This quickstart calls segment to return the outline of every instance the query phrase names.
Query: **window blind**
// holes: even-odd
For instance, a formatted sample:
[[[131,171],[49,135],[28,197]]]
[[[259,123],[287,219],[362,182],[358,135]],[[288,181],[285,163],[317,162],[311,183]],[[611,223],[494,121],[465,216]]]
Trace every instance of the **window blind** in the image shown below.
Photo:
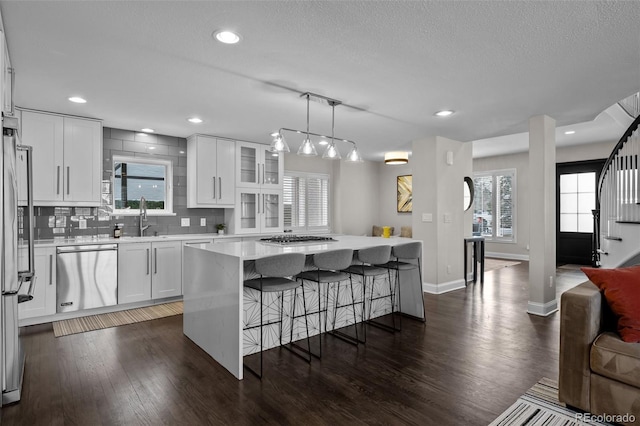
[[[329,176],[325,175],[298,173],[285,174],[283,181],[284,225],[289,228],[297,230],[329,230]]]

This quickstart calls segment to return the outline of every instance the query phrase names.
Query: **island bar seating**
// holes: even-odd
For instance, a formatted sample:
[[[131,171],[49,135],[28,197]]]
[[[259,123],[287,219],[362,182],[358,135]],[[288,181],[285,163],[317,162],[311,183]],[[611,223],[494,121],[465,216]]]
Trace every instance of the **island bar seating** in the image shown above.
[[[386,268],[390,271],[395,270],[395,289],[397,289],[397,294],[398,308],[396,312],[402,312],[400,303],[401,299],[400,288],[400,272],[418,269],[420,282],[422,282],[422,271],[421,267],[422,247],[421,242],[412,242],[392,247],[391,255],[394,259],[383,265],[377,265]],[[424,293],[422,293],[422,300],[423,314],[422,318],[415,316],[411,316],[407,314],[403,314],[417,319],[426,323],[426,313],[424,310]],[[392,305],[392,309],[396,307]],[[401,321],[400,326],[401,329]]]
[[[304,288],[301,282],[289,278],[297,275],[303,270],[305,263],[305,255],[301,253],[286,253],[262,258],[255,261],[255,270],[261,276],[258,278],[244,281],[244,286],[250,288],[260,291],[260,368],[259,373],[245,363],[243,363],[244,367],[261,379],[263,371],[263,325],[270,325],[268,324],[263,324],[263,294],[267,292],[280,292],[280,316],[279,320],[280,326],[280,346],[291,351],[293,353],[309,362],[311,361],[311,355],[307,359],[291,348],[282,344],[282,322],[284,298],[284,292],[294,290],[293,300],[295,301],[298,287],[302,287],[304,309],[306,313],[306,304],[304,294]],[[307,334],[307,354],[311,353],[307,318],[305,315],[305,322]],[[291,333],[293,333],[293,323],[295,316],[295,303],[292,303],[292,324]]]
[[[358,341],[358,336],[356,322],[355,302],[351,274],[342,271],[350,266],[353,258],[353,249],[341,249],[313,254],[313,264],[316,270],[304,271],[295,278],[305,281],[311,281],[317,283],[318,293],[318,306],[319,350],[318,354],[311,353],[318,358],[322,357],[322,314],[324,311],[324,332],[327,333],[327,313],[329,301],[329,292],[330,284],[336,284],[332,329],[329,333],[349,343],[357,345]],[[338,308],[341,308],[351,306],[355,331],[355,338],[335,329],[335,321]],[[351,304],[339,305],[340,283],[349,280],[351,296]],[[322,288],[325,288],[325,300],[324,309],[322,306]],[[309,311],[305,311],[305,315],[309,315]]]
[[[355,260],[360,264],[353,264],[344,271],[353,274],[362,276],[362,322],[366,322],[369,324],[389,330],[395,329],[395,320],[392,315],[393,324],[392,328],[378,322],[371,321],[371,310],[375,299],[374,294],[375,278],[386,275],[389,276],[389,270],[375,265],[385,264],[390,261],[391,250],[391,246],[387,245],[381,245],[358,250]],[[367,278],[370,278],[371,296],[369,299],[369,309],[366,315],[366,308]],[[392,307],[394,303],[390,279],[389,281],[390,295],[381,297],[391,297]],[[366,343],[366,328],[363,327],[363,340],[358,340],[363,343]]]

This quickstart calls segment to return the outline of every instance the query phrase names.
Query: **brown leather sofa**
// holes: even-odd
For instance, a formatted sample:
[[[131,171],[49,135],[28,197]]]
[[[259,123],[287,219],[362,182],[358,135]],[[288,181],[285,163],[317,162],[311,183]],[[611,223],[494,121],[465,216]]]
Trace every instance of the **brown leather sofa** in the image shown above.
[[[640,343],[625,343],[616,332],[615,318],[597,287],[592,282],[588,281],[564,293],[561,298],[560,352],[559,375],[559,399],[568,405],[593,414],[623,415],[627,414],[635,416],[635,423],[621,421],[622,424],[640,424]]]

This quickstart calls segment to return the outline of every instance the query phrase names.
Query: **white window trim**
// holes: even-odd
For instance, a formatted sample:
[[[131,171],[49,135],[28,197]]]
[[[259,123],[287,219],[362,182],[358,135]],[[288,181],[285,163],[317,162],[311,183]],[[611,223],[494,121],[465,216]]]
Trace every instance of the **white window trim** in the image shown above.
[[[495,178],[496,175],[504,175],[509,174],[513,175],[512,192],[513,199],[512,204],[512,235],[509,237],[495,237],[495,231],[496,227],[492,225],[492,236],[490,237],[485,236],[485,240],[491,242],[517,244],[517,169],[512,169],[506,169],[477,172],[473,174],[474,179],[477,177],[492,177],[492,202],[494,205],[494,212],[495,210],[495,204],[498,200],[495,199],[497,181]]]
[[[327,208],[328,222],[327,226],[317,227],[311,227],[307,226],[301,227],[285,226],[286,229],[290,229],[295,232],[316,233],[323,233],[330,232],[332,223],[331,197],[332,192],[331,187],[332,183],[329,174],[294,171],[286,171],[285,169],[284,176],[290,176],[292,177],[310,179],[315,178],[326,179],[328,182],[328,191]],[[305,209],[308,215],[309,210],[307,205]],[[305,223],[308,223],[308,216],[305,220]]]
[[[157,165],[165,167],[165,182],[166,186],[165,193],[165,209],[147,209],[147,216],[173,216],[177,215],[173,211],[173,164],[171,160],[126,156],[118,155],[114,155],[112,159],[112,177],[111,181],[112,189],[112,204],[111,202],[112,211],[111,216],[136,216],[140,215],[140,209],[115,209],[115,163],[128,162],[134,163]]]

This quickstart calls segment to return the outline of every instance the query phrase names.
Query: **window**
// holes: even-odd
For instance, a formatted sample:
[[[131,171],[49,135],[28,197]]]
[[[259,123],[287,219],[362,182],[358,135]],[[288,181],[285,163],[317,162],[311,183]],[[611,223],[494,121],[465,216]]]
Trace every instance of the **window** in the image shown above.
[[[475,234],[483,236],[488,239],[499,241],[515,242],[515,194],[516,186],[515,182],[516,170],[505,170],[479,173],[474,175],[474,218],[473,229]]]
[[[284,177],[283,183],[284,225],[287,229],[310,231],[321,231],[330,229],[329,216],[329,176],[321,174],[313,174],[298,172],[287,172]]]
[[[595,191],[596,187],[596,172],[565,174],[560,175],[560,232],[568,232],[593,233],[593,218],[592,209],[595,209],[596,201]]]
[[[139,210],[141,197],[146,198],[147,212],[152,215],[172,214],[172,161],[140,158],[113,156],[113,180],[114,184],[113,195],[113,213],[118,214],[139,214]]]

